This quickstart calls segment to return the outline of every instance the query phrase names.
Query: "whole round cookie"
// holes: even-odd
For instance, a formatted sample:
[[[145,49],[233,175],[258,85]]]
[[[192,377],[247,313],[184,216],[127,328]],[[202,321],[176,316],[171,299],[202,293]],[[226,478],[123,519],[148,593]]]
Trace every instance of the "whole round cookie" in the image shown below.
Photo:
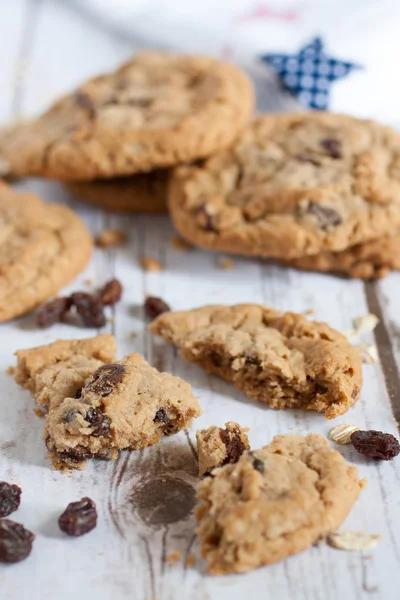
[[[389,128],[377,123],[329,113],[265,115],[252,123],[232,148],[215,155],[199,165],[178,167],[174,172],[169,189],[169,205],[173,221],[179,232],[192,243],[205,248],[247,255],[292,259],[319,253],[326,250],[338,252],[356,244],[378,238],[400,226],[400,135]]]
[[[84,268],[90,257],[92,248],[92,238],[86,227],[78,216],[68,208],[62,205],[46,204],[36,196],[29,194],[17,194],[8,186],[1,182],[0,187],[0,323],[29,312],[58,292],[62,287],[68,283]]]
[[[149,212],[158,213],[167,211],[166,195],[169,171],[165,169],[135,175],[128,177],[123,177],[112,179],[97,180],[88,182],[70,182],[65,185],[73,195],[90,203],[110,211]]]
[[[0,136],[0,154],[13,175],[35,175],[69,181],[116,177],[175,165],[207,156],[231,144],[250,118],[254,104],[252,82],[240,69],[229,63],[209,57],[154,52],[142,52],[112,73],[94,78],[61,99],[39,118],[13,128]]]
[[[392,235],[388,235],[382,238],[354,246],[342,252],[336,253],[327,251],[313,256],[306,256],[293,261],[288,265],[305,270],[335,273],[355,278],[366,279],[377,279],[385,277],[391,271],[396,270],[400,270],[400,231],[395,231]]]

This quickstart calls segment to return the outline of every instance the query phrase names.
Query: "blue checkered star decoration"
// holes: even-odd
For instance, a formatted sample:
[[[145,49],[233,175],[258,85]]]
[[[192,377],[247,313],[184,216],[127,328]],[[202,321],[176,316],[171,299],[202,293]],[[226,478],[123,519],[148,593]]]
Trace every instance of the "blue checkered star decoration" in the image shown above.
[[[354,70],[362,68],[361,66],[329,57],[325,52],[322,39],[317,37],[304,47],[296,54],[268,54],[261,56],[261,60],[269,64],[280,77],[284,86],[297,97],[302,104],[310,108],[321,110],[327,109],[329,101],[329,93],[330,85],[336,80],[344,77]]]

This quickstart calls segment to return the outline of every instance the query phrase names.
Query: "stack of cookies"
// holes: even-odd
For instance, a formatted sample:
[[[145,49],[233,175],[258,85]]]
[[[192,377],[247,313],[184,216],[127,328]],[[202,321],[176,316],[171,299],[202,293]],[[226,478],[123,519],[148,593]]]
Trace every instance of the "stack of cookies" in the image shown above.
[[[400,136],[388,127],[346,116],[317,112],[302,114],[272,114],[251,119],[254,108],[254,95],[251,82],[241,70],[231,64],[212,58],[145,51],[111,74],[94,78],[60,100],[39,118],[1,133],[0,154],[9,173],[15,176],[38,176],[62,180],[77,197],[111,210],[160,212],[168,209],[175,227],[188,242],[206,249],[273,259],[302,269],[342,273],[354,277],[368,278],[383,277],[388,271],[400,268],[399,248],[400,206]]]

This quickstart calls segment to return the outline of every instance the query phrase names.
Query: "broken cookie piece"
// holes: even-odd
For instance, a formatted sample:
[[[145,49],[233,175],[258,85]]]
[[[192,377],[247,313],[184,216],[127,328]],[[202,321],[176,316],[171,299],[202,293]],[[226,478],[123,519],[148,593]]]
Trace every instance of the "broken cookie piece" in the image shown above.
[[[242,304],[234,306],[209,306],[187,311],[163,313],[149,325],[150,331],[179,347],[183,358],[200,366],[207,372],[219,375],[226,381],[232,381],[239,390],[243,390],[250,398],[266,403],[273,408],[298,408],[321,412],[328,418],[334,418],[346,412],[359,398],[362,382],[361,358],[345,337],[324,323],[308,320],[304,315],[280,311],[267,307],[254,304]]]
[[[125,449],[136,450],[158,442],[163,435],[172,435],[181,429],[190,425],[192,418],[201,415],[201,409],[188,384],[181,379],[166,373],[161,373],[151,366],[139,354],[133,353],[117,363],[102,366],[94,372],[88,383],[81,389],[79,397],[66,398],[53,410],[51,405],[45,424],[45,442],[55,468],[72,467],[79,467],[89,458],[112,458],[117,451]]]
[[[85,340],[60,340],[48,345],[17,352],[18,363],[14,373],[15,380],[22,386],[30,390],[36,401],[48,411],[45,422],[44,439],[55,468],[80,468],[88,458],[112,458],[122,449],[137,449],[157,442],[164,435],[170,435],[189,425],[192,418],[201,415],[201,409],[188,384],[179,378],[152,368],[140,355],[132,354],[119,362],[115,362],[116,347],[114,338],[108,334]]]
[[[250,449],[247,433],[248,428],[243,428],[236,422],[231,421],[224,424],[226,429],[212,425],[207,429],[197,430],[196,434],[198,454],[199,472],[199,476],[209,473],[215,468],[228,464],[236,463],[245,450]]]
[[[94,371],[104,364],[113,362],[116,358],[116,343],[114,337],[108,333],[91,338],[74,340],[58,340],[50,344],[23,350],[19,350],[15,353],[17,357],[17,366],[14,371],[13,375],[16,382],[31,392],[38,405],[48,410],[51,402],[52,407],[58,406],[66,397],[74,397],[90,378]]]
[[[336,531],[349,512],[365,484],[364,480],[359,481],[357,468],[347,464],[341,455],[332,449],[322,435],[310,434],[305,437],[296,435],[277,435],[270,444],[254,452],[245,452],[236,464],[224,466],[213,471],[213,477],[206,478],[198,485],[198,497],[200,504],[196,510],[197,532],[202,548],[202,555],[207,560],[209,571],[214,574],[242,573],[277,561],[308,548],[319,539],[324,538]]]

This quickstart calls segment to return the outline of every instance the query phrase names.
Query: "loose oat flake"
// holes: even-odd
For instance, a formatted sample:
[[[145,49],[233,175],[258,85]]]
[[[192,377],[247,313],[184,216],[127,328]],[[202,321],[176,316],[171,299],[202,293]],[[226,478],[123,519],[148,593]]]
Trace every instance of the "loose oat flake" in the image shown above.
[[[371,534],[360,532],[346,531],[342,531],[330,535],[327,539],[329,545],[335,548],[343,550],[370,550],[375,547],[381,536],[378,534]]]
[[[361,334],[368,333],[372,332],[379,323],[379,319],[374,313],[370,313],[360,317],[355,318],[353,321],[353,325],[359,335]]]
[[[361,343],[357,345],[356,344],[355,348],[358,352],[363,362],[367,364],[373,364],[377,362],[378,358],[378,354],[377,347],[373,344],[369,344]]]
[[[329,438],[333,441],[339,444],[343,444],[343,445],[351,443],[351,434],[360,429],[356,425],[339,424],[332,429],[329,434]]]

